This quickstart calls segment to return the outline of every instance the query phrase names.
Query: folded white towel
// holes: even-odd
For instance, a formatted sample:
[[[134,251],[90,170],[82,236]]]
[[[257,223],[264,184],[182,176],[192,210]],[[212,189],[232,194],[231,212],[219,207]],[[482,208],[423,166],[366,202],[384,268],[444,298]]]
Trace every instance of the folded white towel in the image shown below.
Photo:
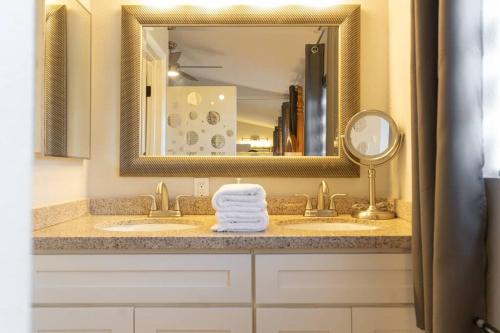
[[[212,198],[212,207],[218,211],[230,211],[253,212],[259,212],[267,207],[266,196],[265,190],[261,185],[255,184],[227,184],[220,187],[219,189]]]
[[[269,221],[269,217],[266,210],[262,210],[261,212],[254,212],[250,213],[246,212],[222,211],[218,211],[215,215],[217,219],[220,224],[242,224],[240,223],[253,224],[264,223],[267,225]]]
[[[229,224],[225,223],[223,224],[219,223],[211,227],[212,230],[218,232],[259,232],[263,231],[267,228],[268,224],[269,223],[238,223],[234,224],[230,223]]]

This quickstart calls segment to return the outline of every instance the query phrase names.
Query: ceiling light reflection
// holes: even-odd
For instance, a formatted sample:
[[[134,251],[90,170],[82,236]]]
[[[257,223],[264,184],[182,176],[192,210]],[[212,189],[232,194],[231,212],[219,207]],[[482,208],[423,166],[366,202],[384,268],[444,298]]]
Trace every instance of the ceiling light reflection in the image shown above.
[[[142,0],[141,3],[146,6],[161,8],[170,8],[178,6],[191,6],[209,8],[221,8],[239,5],[244,5],[265,8],[271,8],[294,5],[296,6],[313,7],[319,8],[324,7],[329,7],[337,5],[343,2],[342,0],[219,0],[215,1],[197,0]]]

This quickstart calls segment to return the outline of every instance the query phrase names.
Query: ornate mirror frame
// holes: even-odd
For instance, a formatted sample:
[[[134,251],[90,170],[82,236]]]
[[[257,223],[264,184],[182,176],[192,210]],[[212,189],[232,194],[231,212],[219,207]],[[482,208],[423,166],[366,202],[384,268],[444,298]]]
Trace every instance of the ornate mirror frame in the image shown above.
[[[339,120],[340,135],[344,134],[345,127],[349,119],[360,110],[360,5],[338,5],[327,8],[310,8],[299,6],[291,6],[269,9],[263,9],[247,6],[236,6],[218,9],[183,6],[162,9],[143,6],[122,6],[121,79],[120,176],[164,176],[253,177],[359,177],[359,167],[350,161],[345,154],[342,145],[339,145],[339,156],[282,156],[278,157],[232,156],[140,156],[140,83],[142,32],[142,25],[157,26],[181,25],[226,26],[242,25],[247,26],[302,26],[315,25],[339,27],[339,61],[338,68]]]

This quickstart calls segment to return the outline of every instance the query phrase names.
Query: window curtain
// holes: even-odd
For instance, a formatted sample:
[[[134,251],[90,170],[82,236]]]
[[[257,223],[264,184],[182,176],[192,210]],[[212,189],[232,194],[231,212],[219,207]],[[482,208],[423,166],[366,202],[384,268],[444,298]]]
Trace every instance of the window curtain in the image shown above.
[[[412,101],[413,163],[413,226],[412,249],[414,260],[415,301],[418,326],[429,333],[463,333],[480,332],[473,323],[474,316],[485,316],[485,243],[486,209],[485,188],[482,172],[483,162],[482,115],[482,0],[412,0]]]

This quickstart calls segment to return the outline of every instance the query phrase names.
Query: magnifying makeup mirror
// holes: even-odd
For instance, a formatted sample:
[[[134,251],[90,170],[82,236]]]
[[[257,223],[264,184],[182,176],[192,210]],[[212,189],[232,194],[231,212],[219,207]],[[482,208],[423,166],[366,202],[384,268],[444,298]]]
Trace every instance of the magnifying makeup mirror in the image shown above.
[[[355,209],[352,214],[353,217],[358,218],[375,220],[384,219],[390,219],[396,217],[393,212],[377,207],[375,201],[375,184],[376,172],[375,167],[391,160],[397,153],[403,141],[403,136],[394,120],[384,112],[377,110],[364,110],[353,116],[346,125],[345,135],[343,135],[342,139],[347,157],[353,162],[359,165],[368,167],[369,185],[369,204],[367,208]]]

